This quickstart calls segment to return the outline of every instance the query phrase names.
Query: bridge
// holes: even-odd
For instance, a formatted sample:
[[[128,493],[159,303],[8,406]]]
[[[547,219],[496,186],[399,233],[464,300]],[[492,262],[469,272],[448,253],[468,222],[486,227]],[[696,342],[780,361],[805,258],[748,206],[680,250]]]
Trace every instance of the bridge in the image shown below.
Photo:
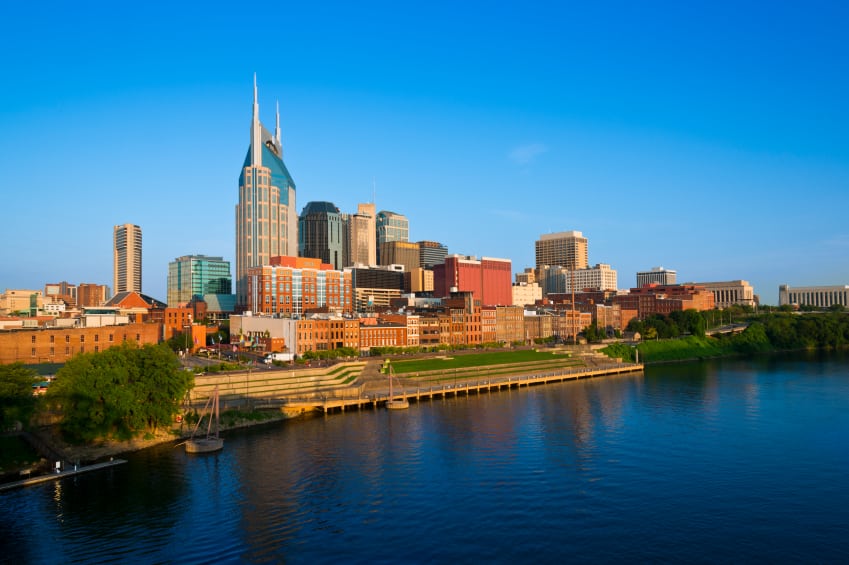
[[[732,323],[708,330],[706,330],[705,335],[709,336],[720,335],[728,335],[732,334],[741,333],[749,326],[749,323]]]

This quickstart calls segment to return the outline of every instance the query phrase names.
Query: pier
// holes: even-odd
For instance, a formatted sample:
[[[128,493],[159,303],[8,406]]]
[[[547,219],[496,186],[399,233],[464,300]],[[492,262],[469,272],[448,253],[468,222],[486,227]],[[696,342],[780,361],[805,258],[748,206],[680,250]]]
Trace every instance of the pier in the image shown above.
[[[595,368],[576,368],[544,372],[537,374],[501,377],[439,384],[427,387],[417,387],[403,386],[394,391],[393,398],[416,402],[454,396],[478,394],[545,384],[643,371],[643,364],[627,363],[618,363]],[[302,414],[315,411],[327,413],[342,412],[351,409],[376,408],[385,404],[389,399],[388,391],[378,391],[371,394],[359,394],[355,397],[283,398],[274,403],[286,414],[293,417]]]
[[[89,472],[113,467],[128,462],[123,459],[112,459],[108,461],[82,466],[74,466],[58,472],[50,473],[7,483],[0,484],[0,492],[22,487],[34,485],[66,478]]]

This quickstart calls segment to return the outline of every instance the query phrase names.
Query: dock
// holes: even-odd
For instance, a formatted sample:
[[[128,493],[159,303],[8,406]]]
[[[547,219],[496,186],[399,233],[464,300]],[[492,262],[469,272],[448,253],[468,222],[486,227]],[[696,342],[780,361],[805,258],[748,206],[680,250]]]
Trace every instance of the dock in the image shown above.
[[[640,363],[619,363],[597,368],[576,368],[552,371],[528,375],[490,378],[481,380],[446,383],[425,387],[413,388],[406,386],[394,391],[393,398],[416,402],[454,396],[478,394],[566,381],[637,372],[643,371],[644,366]],[[389,393],[380,391],[372,394],[364,394],[353,397],[293,398],[280,399],[280,410],[286,414],[292,416],[314,411],[320,411],[325,413],[338,412],[354,409],[376,408],[385,404],[389,399]]]
[[[74,466],[63,471],[46,474],[7,483],[0,484],[0,492],[62,479],[98,470],[109,468],[126,463],[127,461],[123,459],[110,459],[112,460],[83,466]]]

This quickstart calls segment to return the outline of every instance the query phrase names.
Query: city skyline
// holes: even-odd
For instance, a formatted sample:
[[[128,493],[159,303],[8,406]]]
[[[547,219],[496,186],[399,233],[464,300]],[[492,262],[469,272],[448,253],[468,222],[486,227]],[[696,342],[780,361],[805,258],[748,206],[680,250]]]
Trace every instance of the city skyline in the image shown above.
[[[411,241],[435,240],[459,254],[510,258],[514,273],[534,265],[534,243],[542,234],[576,230],[589,240],[589,264],[606,263],[618,271],[621,289],[635,285],[635,274],[661,264],[678,272],[679,281],[749,280],[764,303],[778,304],[778,286],[849,284],[849,231],[841,217],[849,198],[847,47],[840,30],[849,8],[824,1],[797,11],[794,6],[666,5],[650,11],[624,2],[595,7],[524,6],[451,7],[452,18],[445,18],[436,4],[427,12],[392,5],[371,13],[341,4],[330,9],[294,5],[267,16],[299,23],[287,28],[286,53],[224,42],[235,14],[149,7],[117,26],[93,8],[58,6],[38,13],[38,33],[11,26],[0,40],[9,59],[0,96],[0,167],[5,182],[0,288],[41,288],[49,282],[112,284],[111,227],[128,222],[144,231],[143,292],[164,301],[169,261],[184,255],[222,256],[235,265],[233,208],[238,200],[238,172],[249,138],[252,77],[255,71],[262,101],[260,120],[271,123],[279,99],[283,151],[298,188],[296,214],[309,201],[330,201],[349,214],[363,201],[408,216]],[[29,21],[32,7],[4,6],[5,21]],[[51,147],[49,161],[34,147]]]

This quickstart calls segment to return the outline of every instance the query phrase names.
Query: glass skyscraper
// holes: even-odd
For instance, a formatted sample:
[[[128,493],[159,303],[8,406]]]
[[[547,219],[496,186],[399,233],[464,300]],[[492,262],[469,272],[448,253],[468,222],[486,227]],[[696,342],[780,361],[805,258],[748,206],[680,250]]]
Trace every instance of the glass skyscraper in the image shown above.
[[[247,304],[247,272],[251,267],[269,264],[272,256],[295,256],[297,252],[297,238],[298,221],[295,203],[295,185],[283,161],[279,114],[277,110],[275,133],[271,134],[260,122],[256,82],[255,76],[252,121],[250,131],[250,144],[239,179],[239,198],[236,207],[236,281],[237,305],[243,307]]]
[[[378,264],[385,264],[385,260],[380,255],[383,244],[395,241],[400,242],[409,242],[409,221],[406,216],[389,211],[379,211],[376,217],[376,243]]]
[[[232,291],[232,279],[229,261],[225,261],[222,257],[212,257],[201,255],[188,255],[179,258],[169,263],[167,286],[167,302],[169,307],[175,307],[186,304],[195,296],[200,297],[211,294],[218,295],[230,295]]]
[[[343,216],[338,208],[331,202],[314,202],[307,203],[299,216],[298,243],[298,252],[301,257],[321,259],[325,263],[333,265],[334,269],[341,270],[345,265],[346,226]]]

